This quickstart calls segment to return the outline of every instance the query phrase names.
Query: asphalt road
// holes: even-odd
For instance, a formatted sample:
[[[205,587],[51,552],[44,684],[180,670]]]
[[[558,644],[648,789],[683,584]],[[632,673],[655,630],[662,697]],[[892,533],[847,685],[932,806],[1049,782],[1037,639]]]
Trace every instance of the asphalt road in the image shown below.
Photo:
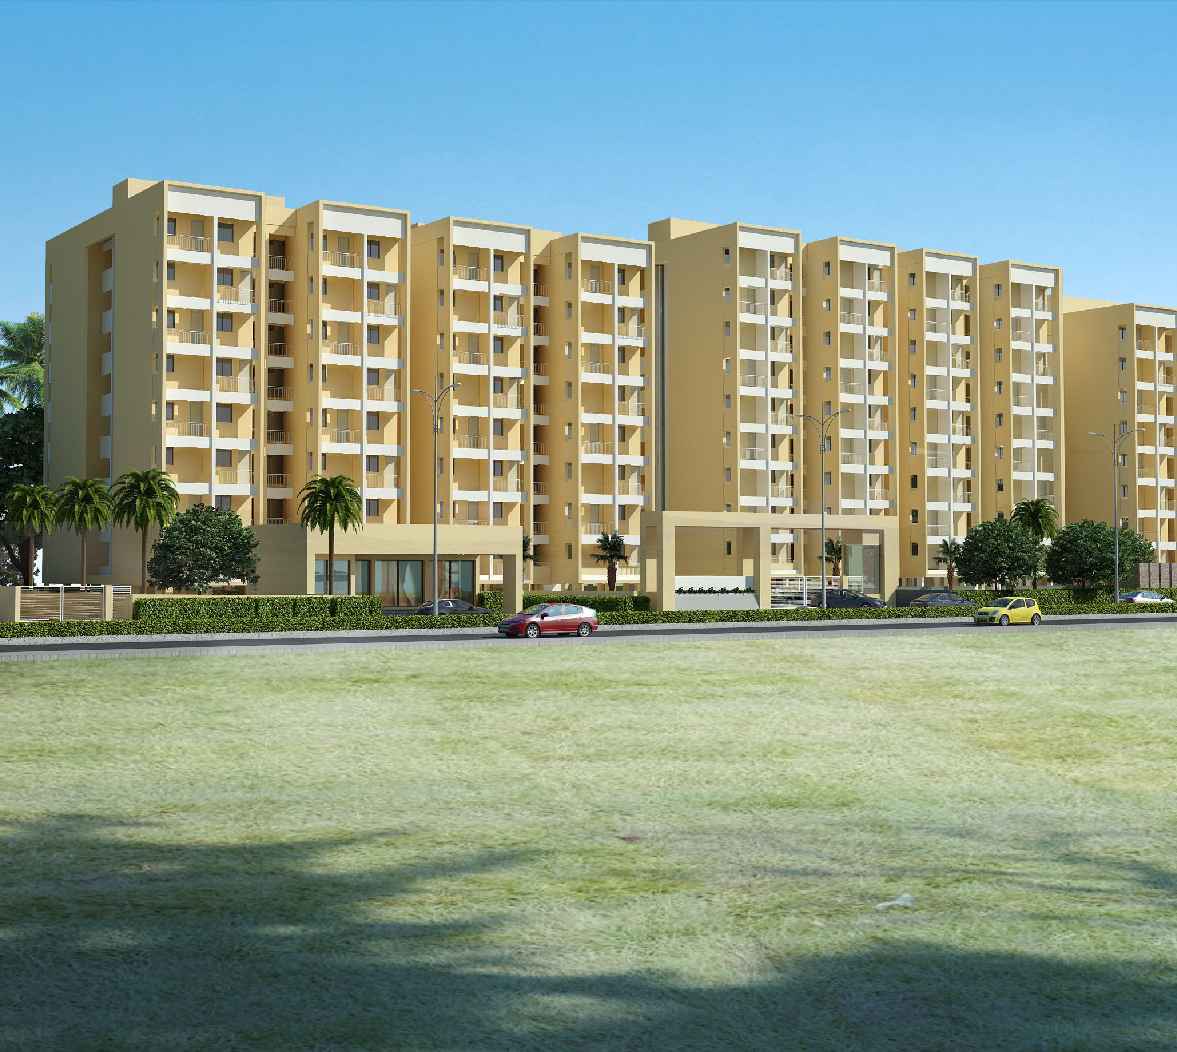
[[[247,636],[124,637],[48,639],[0,641],[0,660],[29,660],[89,656],[111,656],[245,653],[251,650],[285,650],[321,647],[341,648],[414,645],[451,646],[596,646],[619,642],[730,638],[747,639],[824,634],[850,636],[860,633],[939,632],[945,631],[998,632],[996,627],[980,628],[965,620],[915,619],[910,620],[770,623],[736,623],[628,626],[607,626],[587,640],[573,637],[532,640],[501,638],[491,629],[430,631],[282,634]],[[1144,614],[1136,615],[1092,615],[1049,619],[1036,629],[1025,626],[1003,630],[1049,632],[1080,628],[1139,627],[1167,624],[1177,628],[1177,615]]]

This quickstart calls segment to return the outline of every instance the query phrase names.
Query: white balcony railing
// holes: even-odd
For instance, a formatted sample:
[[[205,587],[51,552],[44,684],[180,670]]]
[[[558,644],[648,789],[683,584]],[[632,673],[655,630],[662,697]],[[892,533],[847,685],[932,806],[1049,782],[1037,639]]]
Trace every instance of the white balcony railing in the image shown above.
[[[864,324],[865,318],[863,314],[856,312],[841,311],[840,314],[840,321],[842,324],[855,325],[860,325]]]
[[[286,314],[291,312],[286,301],[282,299],[268,299],[268,311],[271,313],[277,313]]]
[[[466,265],[454,263],[452,269],[453,275],[459,279],[477,281],[486,280],[486,273],[485,269],[476,265]]]
[[[266,442],[274,444],[284,444],[288,443],[287,431],[280,429],[268,429],[266,432]]]
[[[791,281],[793,278],[793,268],[787,264],[782,264],[774,268],[769,268],[769,278],[773,280]]]
[[[252,288],[238,288],[226,285],[217,285],[216,290],[216,298],[218,302],[231,304],[248,305],[254,303],[254,292]]]
[[[288,389],[283,386],[267,386],[266,391],[266,397],[269,399],[279,400],[283,401],[288,400]]]
[[[888,289],[888,283],[886,278],[880,276],[868,279],[867,284],[867,290],[877,292],[886,292]]]
[[[369,297],[366,301],[367,313],[371,315],[393,317],[397,315],[397,298],[391,295],[382,298],[378,297]]]
[[[582,443],[582,453],[588,455],[607,455],[613,453],[613,443],[605,441],[586,441]]]
[[[358,429],[340,428],[336,428],[331,433],[331,441],[338,443],[359,443],[361,439],[361,433]]]
[[[336,251],[324,249],[322,253],[322,257],[324,262],[331,265],[350,268],[358,268],[360,265],[358,254],[347,251]]]
[[[251,390],[248,377],[216,376],[216,389],[221,392],[249,394]]]
[[[324,342],[323,349],[325,352],[341,356],[350,356],[359,357],[360,352],[358,347],[347,341],[336,341],[332,342]]]
[[[766,301],[754,299],[740,299],[739,309],[741,313],[758,314],[764,314],[766,307]]]
[[[366,399],[374,401],[389,401],[394,402],[398,400],[399,395],[397,385],[389,384],[383,384],[381,385],[366,385],[365,389]]]
[[[603,280],[590,278],[582,280],[582,287],[585,292],[596,294],[611,294],[613,289],[612,282]]]
[[[266,483],[268,487],[277,488],[284,488],[288,487],[289,483],[288,475],[284,473],[268,473],[266,477]]]
[[[453,444],[456,448],[471,449],[486,449],[486,441],[485,437],[479,434],[465,433],[461,433],[453,435]]]
[[[167,245],[184,251],[201,252],[210,252],[211,242],[208,237],[185,234],[173,234],[167,236]]]
[[[389,470],[374,472],[365,472],[365,484],[368,489],[381,489],[396,488],[398,485],[398,475],[394,472]]]
[[[270,269],[277,270],[287,270],[287,260],[285,255],[277,254],[273,254],[268,257],[268,265]]]

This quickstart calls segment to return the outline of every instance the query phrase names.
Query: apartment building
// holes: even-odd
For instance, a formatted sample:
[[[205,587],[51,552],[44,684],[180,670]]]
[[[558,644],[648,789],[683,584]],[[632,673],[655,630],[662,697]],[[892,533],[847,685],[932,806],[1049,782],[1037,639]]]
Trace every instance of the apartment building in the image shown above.
[[[458,386],[442,409],[435,466],[429,415],[418,412],[413,434],[416,521],[428,520],[432,498],[431,469],[438,472],[438,505],[442,522],[520,526],[530,538],[534,559],[527,571],[532,585],[573,589],[602,584],[606,571],[592,559],[600,533],[616,531],[637,551],[640,511],[649,505],[654,468],[650,304],[653,252],[647,242],[580,234],[564,235],[522,226],[450,217],[413,229],[415,250],[413,387],[435,393],[455,381]],[[489,560],[478,568],[482,583],[497,583],[500,570]],[[636,558],[618,573],[623,585],[637,582]]]
[[[825,456],[813,424],[805,450],[804,480],[806,508],[820,508],[823,500],[829,512],[876,515],[895,514],[895,480],[897,464],[895,449],[895,286],[896,248],[892,245],[833,236],[804,246],[804,275],[805,342],[803,368],[806,414],[823,420],[837,414],[827,433]]]
[[[804,431],[801,419],[801,235],[795,230],[735,222],[722,225],[672,218],[650,224],[648,233],[657,253],[658,291],[661,492],[659,506],[681,510],[756,512],[786,514],[800,510]],[[680,562],[696,572],[739,577],[742,557],[737,529],[730,532],[685,533],[678,545]],[[777,530],[770,535],[773,572],[792,573],[797,555],[793,531]]]
[[[980,460],[983,464],[980,515],[986,520],[1009,515],[1020,501],[1039,498],[1051,501],[1061,521],[1066,521],[1063,377],[1062,271],[1056,267],[1006,261],[982,265],[980,272],[980,366],[982,426],[980,430]]]
[[[115,187],[110,208],[46,243],[47,391],[46,476],[52,486],[71,474],[112,480],[124,471],[161,466],[173,476],[184,507],[201,502],[234,512],[259,531],[263,589],[291,591],[326,589],[325,540],[297,527],[297,491],[314,474],[345,474],[357,482],[364,504],[365,526],[333,567],[336,589],[379,593],[400,604],[420,601],[429,572],[420,559],[397,558],[421,553],[423,534],[409,530],[411,499],[406,454],[411,415],[404,378],[409,349],[410,216],[403,210],[322,200],[290,209],[281,198],[258,192],[169,181],[126,180]],[[131,531],[115,529],[96,537],[88,560],[96,581],[137,581],[140,546]],[[482,536],[450,532],[445,572],[452,588],[473,595],[473,551],[519,548],[510,532]],[[77,580],[79,555],[70,538],[56,533],[46,548],[52,579]]]
[[[1118,304],[1068,298],[1064,304],[1067,347],[1067,381],[1063,396],[1069,423],[1065,439],[1068,470],[1066,502],[1069,519],[1112,520],[1113,491],[1117,494],[1119,520],[1154,543],[1159,562],[1177,562],[1177,440],[1175,436],[1177,309],[1128,303]],[[1119,442],[1113,463],[1112,439]]]
[[[943,585],[947,569],[940,559],[942,542],[962,540],[978,517],[980,466],[978,462],[980,395],[977,356],[977,296],[980,266],[975,256],[919,248],[899,253],[897,298],[899,314],[898,391],[898,468],[896,489],[900,534],[900,579],[905,586]]]

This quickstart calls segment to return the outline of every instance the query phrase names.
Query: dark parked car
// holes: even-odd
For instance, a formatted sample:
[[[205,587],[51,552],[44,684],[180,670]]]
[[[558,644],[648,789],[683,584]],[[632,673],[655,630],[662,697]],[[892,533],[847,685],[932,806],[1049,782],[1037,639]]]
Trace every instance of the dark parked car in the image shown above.
[[[917,597],[911,601],[910,606],[970,606],[974,605],[968,599],[955,593],[944,591],[937,591],[924,594]]]
[[[458,599],[438,599],[438,614],[470,614],[485,615],[490,613],[489,609],[474,605],[466,601]],[[418,606],[416,613],[421,614],[431,615],[433,611],[433,605],[431,601]]]
[[[827,589],[826,598],[826,606],[831,609],[862,608],[866,607],[875,608],[886,606],[881,600],[852,591],[838,588]],[[809,606],[821,607],[821,590],[814,590],[809,593]]]
[[[551,603],[540,603],[507,618],[498,625],[498,632],[503,636],[536,638],[541,635],[572,634],[587,636],[599,628],[596,611],[590,608],[573,604]]]

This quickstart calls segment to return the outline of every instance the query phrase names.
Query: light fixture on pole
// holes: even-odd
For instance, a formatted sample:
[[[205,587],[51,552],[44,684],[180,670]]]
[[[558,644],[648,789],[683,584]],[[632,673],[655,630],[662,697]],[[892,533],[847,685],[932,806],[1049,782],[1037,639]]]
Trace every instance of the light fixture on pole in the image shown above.
[[[438,614],[439,594],[438,518],[438,479],[439,471],[437,463],[437,436],[440,430],[440,408],[445,397],[459,388],[461,381],[455,380],[432,395],[423,389],[414,388],[411,393],[425,397],[431,403],[433,439],[432,447],[433,487],[432,540],[433,574],[433,592],[432,613],[435,618]]]
[[[1114,602],[1119,603],[1121,598],[1120,562],[1119,469],[1120,445],[1128,436],[1133,436],[1143,429],[1138,426],[1134,429],[1125,429],[1116,437],[1110,439],[1104,432],[1089,432],[1089,436],[1103,439],[1108,442],[1112,452],[1113,480],[1112,522],[1114,545]]]
[[[820,446],[821,494],[820,523],[820,544],[819,565],[821,572],[821,605],[823,609],[827,608],[827,580],[825,570],[826,546],[826,485],[825,456],[827,449],[829,424],[842,413],[840,409],[819,417],[810,414],[798,413],[794,414],[799,420],[812,422],[818,429]]]

